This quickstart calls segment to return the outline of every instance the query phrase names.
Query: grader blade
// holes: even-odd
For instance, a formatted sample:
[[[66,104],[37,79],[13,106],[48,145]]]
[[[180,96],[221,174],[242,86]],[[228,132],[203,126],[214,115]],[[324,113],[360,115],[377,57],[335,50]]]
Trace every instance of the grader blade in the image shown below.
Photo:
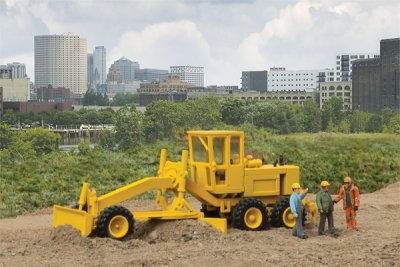
[[[213,227],[214,228],[218,230],[223,233],[227,233],[227,220],[224,218],[214,218],[202,217],[197,220],[203,221],[207,223]]]
[[[76,209],[54,205],[53,208],[53,227],[65,225],[69,225],[76,229],[80,231],[80,232],[83,237],[87,237],[91,233],[93,224],[93,217],[85,211],[81,211]]]

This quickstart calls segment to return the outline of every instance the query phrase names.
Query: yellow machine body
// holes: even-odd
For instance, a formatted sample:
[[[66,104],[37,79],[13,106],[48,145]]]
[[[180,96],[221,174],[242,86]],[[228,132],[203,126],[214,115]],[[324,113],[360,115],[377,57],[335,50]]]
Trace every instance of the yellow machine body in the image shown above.
[[[85,182],[82,187],[77,209],[54,205],[53,210],[53,226],[70,225],[79,230],[83,236],[89,236],[96,228],[99,217],[105,209],[135,197],[152,190],[157,190],[156,203],[160,206],[160,210],[146,211],[131,211],[135,220],[163,220],[196,219],[204,221],[223,233],[227,233],[227,220],[233,209],[241,200],[251,198],[259,199],[266,205],[272,205],[284,196],[292,194],[291,184],[299,181],[299,167],[291,165],[263,165],[261,160],[246,156],[244,152],[244,133],[239,131],[189,131],[189,153],[186,149],[182,153],[182,159],[178,162],[167,161],[167,151],[163,149],[160,156],[160,164],[157,176],[144,178],[101,196],[97,196],[96,191],[91,189],[89,183]],[[193,196],[209,209],[219,209],[219,218],[205,217],[204,213],[193,209],[185,197],[187,193]],[[110,231],[114,231],[117,237],[123,229],[127,228],[127,220],[117,215],[114,223],[110,222]],[[244,216],[250,228],[260,222],[259,210],[252,208]],[[315,204],[307,199],[303,200],[308,211],[316,211]],[[172,200],[167,199],[166,192],[172,192],[175,196]],[[189,163],[192,177],[188,176],[187,166]],[[288,214],[287,221],[291,220]],[[285,224],[290,227],[290,222]]]
[[[240,131],[189,131],[188,136],[190,159],[189,165],[190,165],[192,177],[188,190],[193,195],[201,202],[210,208],[215,207],[219,209],[220,213],[230,213],[235,206],[244,198],[256,198],[262,201],[265,205],[269,206],[273,205],[283,197],[291,195],[292,191],[291,184],[300,182],[299,171],[299,167],[294,165],[264,165],[260,159],[253,159],[253,155],[245,155],[244,137],[244,133]],[[303,201],[307,212],[312,215],[312,221],[316,223],[317,215],[317,209],[315,204],[306,198]],[[202,195],[198,194],[199,191],[203,191]],[[210,194],[214,199],[206,195]]]

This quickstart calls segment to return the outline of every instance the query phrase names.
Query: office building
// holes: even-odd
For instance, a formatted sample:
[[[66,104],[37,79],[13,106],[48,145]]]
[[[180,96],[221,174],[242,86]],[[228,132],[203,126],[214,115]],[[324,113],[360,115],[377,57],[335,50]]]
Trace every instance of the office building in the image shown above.
[[[279,91],[255,92],[238,92],[233,94],[233,97],[237,97],[244,100],[248,99],[261,101],[274,100],[278,100],[286,102],[291,104],[295,104],[304,105],[306,101],[311,100],[315,101],[317,97],[317,93],[315,91],[311,92],[308,92],[304,90],[290,90],[288,91],[284,90]]]
[[[352,79],[352,71],[353,67],[352,65],[355,60],[362,59],[368,59],[379,58],[379,54],[377,53],[352,53],[350,54],[344,54],[336,55],[336,81],[351,81]]]
[[[352,82],[321,82],[319,85],[319,104],[320,108],[322,108],[324,103],[331,98],[335,97],[340,98],[342,99],[343,103],[343,110],[351,110],[352,108]]]
[[[134,81],[135,79],[135,73],[140,67],[138,62],[129,60],[128,58],[124,57],[122,57],[114,62],[114,63],[119,69],[121,75],[122,81],[123,82],[127,82]]]
[[[27,77],[26,72],[26,68],[25,64],[20,63],[16,62],[11,63],[7,64],[7,68],[8,66],[11,70],[11,75],[12,79],[26,78]]]
[[[145,106],[156,100],[168,100],[174,102],[180,102],[186,100],[187,96],[187,89],[193,87],[193,84],[186,82],[181,81],[179,74],[169,74],[167,80],[163,81],[157,81],[149,83],[141,83],[138,90],[139,98],[139,103],[141,106]]]
[[[202,87],[204,87],[204,67],[188,66],[170,66],[170,73],[173,74],[178,74],[180,77],[181,81],[189,83],[195,86]]]
[[[110,67],[107,76],[107,83],[111,82],[118,83],[122,83],[122,76],[119,67],[114,62]]]
[[[244,91],[251,91],[266,92],[268,89],[268,71],[263,70],[265,71],[244,71],[242,72],[241,81],[241,90]]]
[[[95,88],[94,84],[94,80],[93,73],[94,75],[93,62],[93,54],[89,53],[87,55],[87,77],[88,89],[93,89]]]
[[[63,35],[43,35],[34,37],[35,83],[36,87],[44,87],[51,85],[54,87],[61,87],[70,89],[72,93],[81,98],[87,90],[87,40],[77,35],[69,34],[65,34]]]
[[[12,72],[10,68],[6,65],[0,65],[0,79],[12,79]]]
[[[43,87],[37,88],[37,99],[38,101],[51,102],[65,102],[65,101],[70,99],[71,97],[70,90],[65,88],[54,88],[50,85],[47,87]]]
[[[395,113],[400,113],[400,91],[399,87],[400,79],[400,38],[380,40],[380,58],[358,60],[353,63],[353,97],[352,104],[354,109],[370,112],[381,113],[383,109],[388,108],[392,109]]]
[[[312,91],[317,89],[320,81],[325,81],[330,79],[334,80],[334,75],[333,71],[328,69],[322,70],[286,70],[284,67],[276,68],[275,67],[270,69],[268,73],[268,91],[289,91],[293,90],[304,91]]]
[[[140,81],[145,82],[162,81],[167,80],[168,76],[168,70],[155,69],[151,69],[148,68],[144,69],[140,69],[135,72],[135,79]]]
[[[29,82],[29,78],[19,78],[15,79],[9,78],[0,78],[0,85],[3,89],[3,101],[9,101],[13,102],[18,101],[25,102],[29,100],[30,94]]]
[[[393,39],[386,39],[380,41],[380,58],[381,88],[380,94],[381,102],[381,109],[389,108],[393,110],[399,114],[400,112],[400,38],[395,38]]]
[[[14,62],[15,63],[10,63],[6,65],[0,65],[0,79],[14,79],[27,78],[25,64]]]
[[[381,109],[380,96],[380,61],[379,57],[374,59],[370,59],[358,60],[353,63],[353,80],[352,78],[353,90],[352,101],[353,109],[358,110],[370,112],[379,113]]]
[[[106,82],[107,77],[106,70],[106,48],[103,46],[97,46],[94,51],[93,54],[93,78],[95,87],[97,87],[100,85],[104,85]]]

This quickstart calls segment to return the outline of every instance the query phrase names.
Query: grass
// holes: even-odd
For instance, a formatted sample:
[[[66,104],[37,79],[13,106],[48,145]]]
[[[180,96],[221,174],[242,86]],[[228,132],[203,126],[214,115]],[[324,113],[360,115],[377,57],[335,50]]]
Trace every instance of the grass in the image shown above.
[[[91,149],[88,153],[83,155],[75,152],[66,153],[56,152],[24,161],[9,163],[1,163],[0,182],[0,217],[7,217],[42,208],[48,207],[54,204],[68,205],[74,203],[78,199],[82,182],[87,179],[100,195],[144,177],[156,175],[158,164],[159,150],[164,147],[169,150],[169,159],[176,161],[180,159],[180,151],[188,146],[182,141],[173,141],[163,140],[150,145],[146,145],[134,154],[129,154],[98,149]],[[333,189],[337,190],[344,176],[351,176],[359,187],[362,193],[375,191],[386,184],[399,181],[400,175],[400,136],[389,134],[336,134],[332,133],[275,135],[269,134],[261,130],[256,130],[246,134],[246,150],[264,157],[267,163],[271,163],[278,159],[280,154],[284,154],[287,163],[299,165],[301,170],[302,185],[316,191],[321,180],[326,179],[333,183]],[[141,198],[150,198],[154,195],[150,192]]]

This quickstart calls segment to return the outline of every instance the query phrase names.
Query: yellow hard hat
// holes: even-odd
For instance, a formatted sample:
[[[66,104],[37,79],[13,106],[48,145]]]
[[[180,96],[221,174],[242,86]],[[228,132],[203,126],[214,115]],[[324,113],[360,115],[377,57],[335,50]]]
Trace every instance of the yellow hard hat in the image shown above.
[[[329,186],[330,185],[328,181],[322,181],[320,185],[323,187]]]
[[[301,188],[299,183],[293,183],[292,185],[292,189],[294,189]]]
[[[351,178],[349,177],[345,177],[344,180],[345,184],[346,182],[351,183]]]

